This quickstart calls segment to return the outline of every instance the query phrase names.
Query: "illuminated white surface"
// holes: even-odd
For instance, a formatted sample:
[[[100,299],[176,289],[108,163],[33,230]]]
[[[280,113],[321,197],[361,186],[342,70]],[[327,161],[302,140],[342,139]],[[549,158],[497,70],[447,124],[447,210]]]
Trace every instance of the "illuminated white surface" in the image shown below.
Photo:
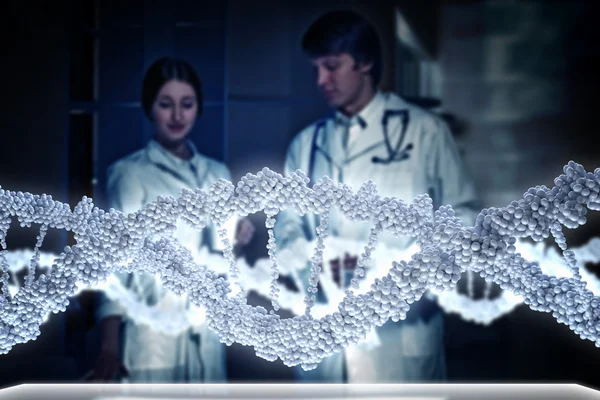
[[[476,400],[528,400],[533,399],[556,400],[579,399],[583,400],[600,399],[600,392],[575,384],[320,384],[172,384],[83,384],[79,385],[59,384],[38,385],[28,384],[0,390],[0,399],[21,400],[39,399],[52,400],[161,400],[218,399],[222,400],[229,399],[233,400],[260,399],[286,400],[299,399],[324,400],[360,399],[369,400]]]
[[[152,397],[130,396],[112,396],[108,397],[97,397],[93,400],[174,400],[185,399],[187,398],[169,397]],[[402,396],[396,397],[377,397],[377,400],[446,400],[446,397],[428,397]],[[311,400],[344,400],[344,397],[317,397],[315,398],[311,398]],[[218,400],[223,398],[214,397],[210,398],[206,397],[202,397],[202,400]],[[230,400],[241,400],[244,398],[230,398]],[[282,400],[286,399],[286,397],[279,398]]]

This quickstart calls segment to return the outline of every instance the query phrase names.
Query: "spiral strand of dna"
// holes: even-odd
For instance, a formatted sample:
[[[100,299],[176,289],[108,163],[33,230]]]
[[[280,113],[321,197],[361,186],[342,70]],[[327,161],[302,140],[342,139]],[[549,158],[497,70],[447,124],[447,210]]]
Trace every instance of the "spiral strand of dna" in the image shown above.
[[[137,212],[127,215],[111,209],[107,213],[93,206],[91,199],[85,198],[71,211],[68,205],[53,201],[50,196],[0,190],[0,241],[4,250],[0,259],[3,286],[0,301],[0,353],[6,353],[16,344],[35,339],[39,334],[39,327],[47,313],[64,311],[78,284],[96,285],[116,270],[158,274],[167,288],[177,294],[187,293],[193,303],[205,308],[207,325],[228,345],[234,342],[254,347],[258,356],[272,361],[280,358],[287,366],[300,365],[305,369],[315,368],[324,358],[364,339],[374,326],[380,326],[390,319],[397,321],[405,318],[410,306],[429,289],[441,292],[453,289],[464,272],[471,271],[517,295],[533,310],[551,313],[558,322],[568,325],[581,338],[593,341],[600,348],[600,300],[586,287],[572,251],[567,249],[562,226],[573,229],[585,223],[587,210],[599,210],[600,167],[592,173],[570,161],[551,189],[542,185],[529,189],[522,198],[503,208],[483,209],[473,227],[465,227],[448,205],[433,212],[432,200],[424,194],[409,204],[399,199],[378,196],[374,183],[368,182],[355,194],[346,185],[338,185],[326,177],[308,188],[309,180],[301,170],[285,178],[265,168],[256,175],[246,175],[235,188],[231,182],[220,180],[207,191],[183,190],[179,198],[160,197]],[[304,315],[282,320],[274,311],[248,305],[243,294],[232,296],[229,282],[204,266],[196,263],[192,254],[173,238],[178,218],[198,229],[203,229],[209,221],[220,227],[234,215],[245,216],[262,210],[270,217],[290,206],[301,214],[309,212],[326,216],[332,207],[339,207],[347,219],[373,223],[372,236],[361,257],[361,265],[369,258],[379,232],[387,230],[394,234],[415,237],[421,249],[407,261],[393,262],[387,275],[375,280],[366,293],[357,294],[348,289],[337,311],[316,319],[309,312],[314,303],[326,223],[317,232],[318,241],[312,261],[311,293],[306,299],[307,310]],[[9,299],[5,238],[13,216],[24,226],[41,224],[39,245],[48,227],[73,231],[77,244],[66,248],[55,260],[49,273],[34,279],[32,272],[40,255],[37,244],[26,284]],[[525,260],[515,248],[516,239],[528,237],[539,242],[551,235],[560,247],[572,277],[564,278],[545,275],[537,263]],[[232,279],[236,279],[237,271],[231,245],[222,234]],[[277,261],[273,256],[273,280],[276,276]],[[352,288],[357,289],[357,281],[353,280]]]
[[[171,308],[166,313],[161,302],[152,305],[133,293],[113,274],[104,281],[92,286],[79,285],[75,295],[82,290],[102,291],[107,297],[120,303],[129,318],[137,324],[147,325],[165,334],[178,335],[184,331],[204,323],[204,310],[196,306],[183,310],[175,310]],[[445,312],[457,314],[466,321],[484,325],[488,325],[511,312],[523,302],[523,298],[510,291],[501,291],[499,295],[492,297],[490,292],[495,284],[486,281],[482,298],[475,298],[472,292],[462,293],[457,289],[430,293]],[[241,284],[246,295],[251,291],[268,298],[273,292],[272,257],[259,259],[250,266],[242,257],[235,262]],[[553,276],[570,276],[570,272],[557,251],[543,243],[531,244],[518,239],[514,246],[524,258],[537,260],[544,273]],[[322,316],[335,312],[345,293],[333,276],[333,271],[324,271],[320,277],[321,289],[328,301],[324,303],[316,303],[312,309],[312,315]],[[372,282],[392,261],[408,259],[416,249],[412,247],[406,250],[390,249],[382,242],[373,252],[373,266],[362,274],[365,282]],[[278,255],[282,267],[281,275],[293,275],[294,269],[301,270],[310,260],[309,250],[315,243],[299,239],[294,246],[282,249]],[[10,292],[13,297],[22,285],[20,275],[28,268],[35,253],[30,249],[7,251],[6,256],[12,274]],[[329,236],[324,242],[324,258],[330,260],[338,259],[350,253],[357,254],[363,243]],[[304,314],[303,298],[301,293],[277,281],[276,291],[280,293],[277,301],[279,308],[288,310],[297,315]],[[228,275],[229,263],[224,257],[203,247],[194,256],[196,263],[202,262],[221,275]],[[600,238],[594,238],[582,246],[572,249],[580,265],[586,262],[600,263]],[[582,275],[590,290],[596,295],[600,295],[600,279],[583,267]],[[58,254],[39,252],[38,266],[39,270],[49,270]]]

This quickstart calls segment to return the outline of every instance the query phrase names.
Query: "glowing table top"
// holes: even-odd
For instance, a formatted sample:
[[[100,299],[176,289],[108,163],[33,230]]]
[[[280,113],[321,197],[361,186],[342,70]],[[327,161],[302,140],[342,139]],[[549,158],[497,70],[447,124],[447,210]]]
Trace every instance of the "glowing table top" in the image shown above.
[[[600,399],[600,392],[577,384],[345,384],[221,384],[24,384],[0,390],[0,400],[8,399],[15,400],[37,399],[58,400],[176,400],[193,399],[218,400],[269,399],[286,400],[299,399],[322,400],[362,399],[377,400],[473,400],[478,399],[493,400],[562,399]]]

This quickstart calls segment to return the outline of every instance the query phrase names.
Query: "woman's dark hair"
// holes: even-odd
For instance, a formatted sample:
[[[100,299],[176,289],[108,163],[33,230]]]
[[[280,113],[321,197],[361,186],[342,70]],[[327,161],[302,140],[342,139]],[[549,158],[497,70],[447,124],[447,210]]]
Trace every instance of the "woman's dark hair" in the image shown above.
[[[375,87],[379,84],[382,75],[381,46],[378,35],[373,27],[365,18],[351,11],[342,10],[325,13],[310,25],[302,39],[302,49],[311,58],[347,53],[351,55],[357,63],[373,63],[370,72]]]
[[[203,108],[203,103],[202,84],[196,72],[190,64],[184,60],[164,57],[156,61],[149,67],[143,80],[142,89],[142,107],[147,117],[152,120],[151,109],[162,86],[168,81],[173,79],[188,83],[192,86],[196,94],[198,109],[198,117],[202,114]]]

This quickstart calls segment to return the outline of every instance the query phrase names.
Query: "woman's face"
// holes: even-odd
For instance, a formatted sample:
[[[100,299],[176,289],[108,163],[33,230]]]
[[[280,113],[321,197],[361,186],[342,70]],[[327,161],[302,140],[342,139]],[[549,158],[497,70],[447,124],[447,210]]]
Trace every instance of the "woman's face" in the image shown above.
[[[158,93],[152,108],[153,122],[156,129],[156,133],[163,141],[172,143],[179,142],[186,138],[195,123],[198,111],[198,107],[196,93],[191,85],[182,81],[172,79],[164,84]]]

